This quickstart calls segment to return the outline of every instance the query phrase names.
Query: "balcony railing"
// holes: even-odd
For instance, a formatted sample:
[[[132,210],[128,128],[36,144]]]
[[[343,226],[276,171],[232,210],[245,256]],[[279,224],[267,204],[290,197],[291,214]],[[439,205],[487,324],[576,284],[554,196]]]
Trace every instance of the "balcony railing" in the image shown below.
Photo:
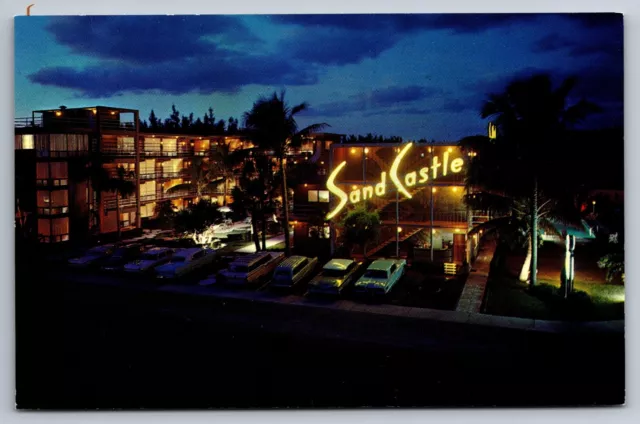
[[[140,179],[145,180],[150,180],[168,178],[178,178],[185,177],[189,172],[188,168],[180,171],[164,172],[160,171],[152,172],[140,173]]]
[[[44,120],[42,116],[34,117],[21,117],[13,119],[15,128],[49,128],[53,130],[70,129],[77,129],[94,130],[98,128],[97,117],[65,117],[64,115],[59,117],[51,117]],[[136,127],[135,122],[131,121],[121,121],[114,119],[109,119],[107,114],[100,121],[100,129],[113,130],[135,131]]]

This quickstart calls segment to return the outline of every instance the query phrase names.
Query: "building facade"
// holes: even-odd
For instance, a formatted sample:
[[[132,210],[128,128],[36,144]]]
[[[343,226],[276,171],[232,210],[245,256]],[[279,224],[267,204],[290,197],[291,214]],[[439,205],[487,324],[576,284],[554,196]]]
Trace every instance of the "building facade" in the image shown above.
[[[321,176],[296,187],[294,226],[296,247],[310,243],[326,249],[332,254],[339,243],[341,234],[340,221],[348,210],[363,204],[379,212],[382,223],[379,240],[367,249],[366,256],[408,256],[418,260],[464,264],[475,254],[479,235],[472,230],[478,224],[487,220],[486,214],[468,209],[464,201],[466,164],[470,154],[453,143],[348,144],[332,143],[321,160],[327,167]],[[360,255],[365,253],[356,248],[351,254]]]
[[[153,217],[157,203],[169,201],[180,210],[203,195],[214,197],[222,204],[224,194],[222,188],[199,189],[193,183],[195,162],[213,165],[216,150],[220,144],[230,144],[232,149],[251,147],[242,136],[231,136],[140,132],[139,111],[130,109],[97,106],[84,108],[34,111],[30,118],[17,119],[15,133],[16,189],[16,210],[21,222],[28,231],[33,231],[41,242],[50,243],[61,242],[90,235],[116,232],[118,218],[122,229],[141,228],[142,220]],[[116,178],[119,166],[125,169],[127,177],[135,183],[135,193],[117,200],[115,191],[96,189],[96,167],[104,170],[107,177]],[[231,180],[226,189],[230,191],[234,184]]]

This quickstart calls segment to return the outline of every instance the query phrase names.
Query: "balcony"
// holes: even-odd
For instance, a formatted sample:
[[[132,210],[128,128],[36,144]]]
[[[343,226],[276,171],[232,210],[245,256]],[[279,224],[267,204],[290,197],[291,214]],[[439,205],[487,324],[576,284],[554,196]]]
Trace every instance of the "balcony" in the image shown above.
[[[14,119],[14,128],[31,128],[39,130],[62,131],[70,131],[81,130],[85,131],[106,130],[115,130],[135,132],[136,126],[135,121],[122,121],[112,118],[108,115],[103,115],[99,126],[96,118],[94,115],[83,117],[69,117],[52,115],[43,118],[43,116],[29,117],[20,117]]]
[[[174,178],[180,178],[185,177],[189,172],[188,168],[183,170],[167,172],[160,171],[150,172],[144,172],[140,174],[140,179],[143,180],[169,179]]]

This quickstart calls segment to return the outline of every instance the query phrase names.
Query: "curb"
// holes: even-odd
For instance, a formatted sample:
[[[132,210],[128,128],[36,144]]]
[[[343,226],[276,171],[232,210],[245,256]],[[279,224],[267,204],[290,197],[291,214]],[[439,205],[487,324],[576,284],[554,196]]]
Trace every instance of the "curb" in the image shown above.
[[[609,333],[624,334],[625,326],[625,320],[593,322],[570,322],[541,320],[513,317],[490,315],[472,312],[451,311],[384,304],[375,305],[358,303],[342,299],[329,303],[319,303],[312,300],[292,295],[284,297],[275,297],[255,296],[255,292],[243,291],[234,291],[208,287],[194,286],[166,285],[157,290],[164,292],[233,299],[274,304],[303,306],[330,310],[334,309],[353,312],[401,317],[487,327],[495,327],[516,330],[545,333]]]

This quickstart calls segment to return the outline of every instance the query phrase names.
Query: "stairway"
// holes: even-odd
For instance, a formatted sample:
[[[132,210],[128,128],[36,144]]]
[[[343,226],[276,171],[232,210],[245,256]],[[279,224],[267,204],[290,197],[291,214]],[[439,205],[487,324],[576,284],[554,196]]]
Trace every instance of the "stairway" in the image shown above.
[[[386,240],[377,246],[373,249],[367,252],[367,256],[370,257],[374,255],[381,250],[390,244],[396,241],[396,236]],[[408,231],[399,238],[399,241],[402,242],[408,239],[423,230],[422,228],[413,229]]]

